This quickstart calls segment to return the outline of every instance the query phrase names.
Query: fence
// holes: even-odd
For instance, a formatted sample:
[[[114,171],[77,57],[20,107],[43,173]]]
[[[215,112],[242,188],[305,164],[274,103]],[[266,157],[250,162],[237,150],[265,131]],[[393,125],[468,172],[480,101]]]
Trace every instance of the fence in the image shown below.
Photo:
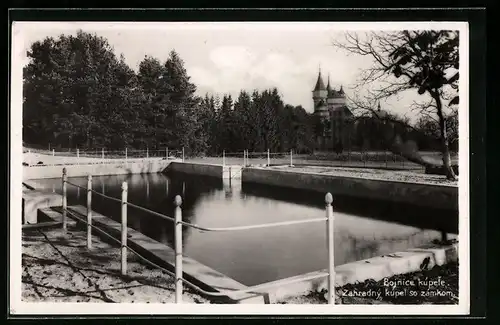
[[[102,164],[122,162],[132,162],[147,159],[182,159],[183,162],[185,158],[184,147],[180,150],[174,150],[167,148],[160,150],[138,150],[126,148],[122,150],[106,150],[103,148],[99,150],[78,150],[80,149],[57,151],[53,148],[51,151],[35,150],[28,149],[24,152],[29,154],[33,153],[35,156],[29,158],[33,161],[27,162],[25,160],[24,164],[30,166],[65,165]],[[36,154],[43,154],[44,156],[36,156]],[[36,161],[32,159],[37,158]]]
[[[243,226],[219,228],[200,226],[182,221],[182,199],[178,194],[175,198],[175,214],[174,218],[156,212],[128,202],[128,183],[123,181],[121,200],[101,193],[92,189],[92,175],[88,175],[86,188],[69,182],[66,172],[66,168],[63,168],[62,183],[62,226],[65,231],[67,227],[67,214],[72,212],[67,208],[67,184],[87,190],[87,220],[82,220],[75,215],[74,217],[87,225],[87,246],[90,250],[92,243],[92,229],[95,229],[113,241],[119,244],[121,248],[121,271],[122,275],[127,275],[127,251],[131,252],[149,264],[164,271],[175,278],[175,303],[182,303],[183,283],[195,290],[207,296],[226,296],[230,294],[249,293],[273,287],[276,283],[266,283],[235,291],[229,291],[209,292],[183,278],[183,267],[182,226],[190,227],[201,231],[210,232],[237,231],[266,228],[326,221],[328,262],[328,272],[323,272],[304,278],[282,281],[280,285],[287,284],[328,277],[328,304],[335,304],[335,281],[334,258],[334,218],[332,205],[333,199],[331,194],[327,193],[325,198],[326,206],[326,217],[321,218],[307,219]],[[175,272],[170,271],[152,262],[131,248],[127,244],[127,220],[128,206],[137,209],[167,220],[175,224]],[[121,206],[121,237],[119,241],[113,236],[101,229],[92,225],[92,192],[113,201],[120,202]]]
[[[392,152],[386,151],[358,152],[330,153],[297,154],[292,150],[285,152],[271,152],[270,150],[262,152],[251,152],[247,150],[239,152],[229,152],[223,151],[221,155],[204,158],[204,161],[212,160],[215,163],[224,165],[231,164],[237,164],[245,167],[250,166],[289,166],[306,165],[319,166],[342,167],[377,168],[409,170],[424,170],[423,166],[409,161],[403,157]]]
[[[309,154],[297,154],[292,150],[285,152],[273,152],[269,150],[262,152],[252,152],[245,150],[238,152],[228,152],[224,150],[221,154],[199,159],[205,162],[226,165],[234,164],[246,167],[251,166],[267,166],[286,165],[291,167],[297,165],[340,167],[378,168],[423,171],[425,167],[409,161],[401,156],[389,151],[360,151],[356,152],[348,151],[342,153],[320,152]],[[85,150],[71,149],[60,151],[50,150],[52,151],[33,150],[33,153],[44,153],[43,162],[36,157],[30,157],[31,161],[25,161],[23,165],[34,166],[59,165],[101,164],[123,162],[131,162],[135,160],[152,159],[178,159],[185,160],[184,147],[180,150],[172,150],[168,148],[160,150],[137,150],[133,149],[113,150],[107,150],[103,149]],[[193,161],[197,161],[197,157],[189,157]],[[31,153],[31,149],[27,149],[27,153]]]

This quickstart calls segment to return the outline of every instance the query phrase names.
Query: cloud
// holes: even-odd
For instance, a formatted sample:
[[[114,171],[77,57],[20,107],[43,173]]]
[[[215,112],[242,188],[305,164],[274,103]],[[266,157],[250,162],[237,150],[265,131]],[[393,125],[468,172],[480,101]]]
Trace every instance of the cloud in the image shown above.
[[[253,52],[249,49],[241,46],[224,46],[213,49],[210,53],[210,66],[198,66],[188,69],[192,79],[199,87],[199,93],[206,92],[229,93],[236,97],[241,89],[252,91],[256,89],[262,90],[273,87],[277,87],[284,97],[286,103],[297,105],[310,101],[310,91],[313,85],[309,85],[311,72],[303,63],[292,58],[287,53],[274,51]]]
[[[220,69],[239,70],[245,70],[251,67],[256,58],[254,54],[247,48],[240,46],[222,46],[218,47],[211,51],[209,55],[210,59],[216,67]]]

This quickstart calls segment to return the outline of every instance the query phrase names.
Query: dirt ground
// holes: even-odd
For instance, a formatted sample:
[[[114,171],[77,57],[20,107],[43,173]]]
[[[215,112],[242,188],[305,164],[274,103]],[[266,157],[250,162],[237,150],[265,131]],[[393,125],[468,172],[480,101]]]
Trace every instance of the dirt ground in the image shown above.
[[[43,230],[23,231],[22,268],[22,300],[28,302],[42,301],[55,302],[116,302],[175,303],[175,294],[173,278],[160,270],[150,268],[139,262],[137,257],[130,252],[128,258],[128,276],[122,276],[120,272],[120,250],[94,237],[91,251],[86,248],[86,233],[69,226],[68,231],[64,236],[62,230]],[[187,290],[183,294],[183,303],[209,303],[209,301]]]

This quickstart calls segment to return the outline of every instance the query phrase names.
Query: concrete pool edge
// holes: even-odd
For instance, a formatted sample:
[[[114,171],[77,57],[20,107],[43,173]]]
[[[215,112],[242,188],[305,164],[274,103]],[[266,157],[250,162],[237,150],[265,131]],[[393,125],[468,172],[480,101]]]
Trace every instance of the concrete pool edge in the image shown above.
[[[310,280],[312,276],[326,272],[326,270],[320,270],[266,283],[275,285],[271,288],[254,290],[250,293],[237,293],[231,294],[230,292],[248,288],[247,286],[191,258],[184,256],[183,261],[183,267],[186,278],[208,291],[229,291],[224,299],[232,303],[251,303],[255,304],[274,303],[289,297],[305,295],[311,292],[320,292],[327,289],[327,281],[326,276],[318,279]],[[458,242],[448,245],[430,244],[424,247],[410,249],[341,265],[335,267],[336,275],[336,288],[349,284],[355,284],[371,279],[378,281],[396,275],[414,272],[422,270],[422,265],[431,268],[436,265],[440,266],[458,260]],[[129,227],[129,245],[156,261],[161,260],[171,271],[175,268],[175,254],[172,248],[153,239]],[[93,224],[107,231],[119,238],[120,224],[103,215],[93,212]],[[85,214],[86,208],[82,206],[70,206],[70,210],[81,215]],[[77,223],[81,221],[70,215]],[[94,234],[101,236],[98,232]]]
[[[175,172],[196,175],[213,177],[225,179],[241,179],[242,169],[243,169],[241,165],[230,165],[214,164],[194,162],[173,162],[163,171],[167,173],[170,172]]]
[[[62,172],[63,168],[66,168],[68,177],[79,177],[86,176],[90,174],[94,176],[122,175],[125,174],[138,174],[159,173],[164,171],[174,160],[168,160],[160,158],[149,158],[139,161],[132,161],[126,162],[122,160],[114,162],[107,162],[102,164],[94,163],[70,164],[63,165],[23,166],[23,182],[30,180],[53,178],[57,178],[62,177]]]
[[[412,204],[424,207],[433,208],[458,210],[458,186],[440,185],[428,183],[406,182],[388,180],[372,178],[329,175],[311,172],[300,172],[276,169],[259,168],[254,167],[243,169],[241,178],[243,183],[250,183],[267,185],[304,190],[310,190],[323,193],[331,192],[334,195],[340,195]]]
[[[239,282],[197,261],[187,256],[183,256],[183,271],[186,278],[197,285],[203,287],[204,290],[217,292],[228,291],[228,295],[221,297],[234,303],[265,303],[265,297],[259,294],[251,293],[233,293],[229,292],[248,288]],[[167,269],[174,270],[175,266],[175,251],[167,245],[161,243],[129,227],[128,228],[128,244],[135,250],[146,257],[153,259],[155,263],[160,263],[167,264]],[[93,211],[92,214],[92,220],[94,225],[114,235],[118,239],[120,235],[121,224],[105,216]],[[86,208],[82,206],[71,206],[67,209],[82,216],[86,214]],[[68,213],[68,216],[78,222],[82,221]],[[97,231],[96,235],[101,235]]]

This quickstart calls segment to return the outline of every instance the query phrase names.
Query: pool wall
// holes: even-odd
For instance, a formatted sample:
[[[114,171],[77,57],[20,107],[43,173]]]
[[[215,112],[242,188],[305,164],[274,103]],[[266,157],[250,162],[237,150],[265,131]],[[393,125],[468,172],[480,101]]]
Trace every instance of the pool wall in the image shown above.
[[[314,173],[310,173],[260,168],[244,168],[242,172],[242,182],[261,184],[307,190],[311,190],[325,193],[329,192],[333,195],[343,195],[355,197],[405,203],[432,208],[458,210],[458,187],[454,186],[415,183],[361,178],[329,175]]]
[[[220,178],[227,179],[231,178],[233,179],[237,179],[241,178],[241,172],[242,168],[238,165],[226,165],[226,166],[214,164],[198,163],[177,162],[173,162],[164,170],[167,172],[178,172],[190,174],[195,175],[215,177]]]
[[[68,177],[79,177],[86,176],[90,174],[94,176],[119,175],[126,174],[136,174],[157,173],[162,172],[173,162],[168,160],[163,160],[160,158],[151,158],[140,161],[126,162],[122,161],[113,163],[97,164],[70,165],[40,166],[27,166],[23,167],[23,180],[57,178],[62,177],[62,169],[66,166]]]

